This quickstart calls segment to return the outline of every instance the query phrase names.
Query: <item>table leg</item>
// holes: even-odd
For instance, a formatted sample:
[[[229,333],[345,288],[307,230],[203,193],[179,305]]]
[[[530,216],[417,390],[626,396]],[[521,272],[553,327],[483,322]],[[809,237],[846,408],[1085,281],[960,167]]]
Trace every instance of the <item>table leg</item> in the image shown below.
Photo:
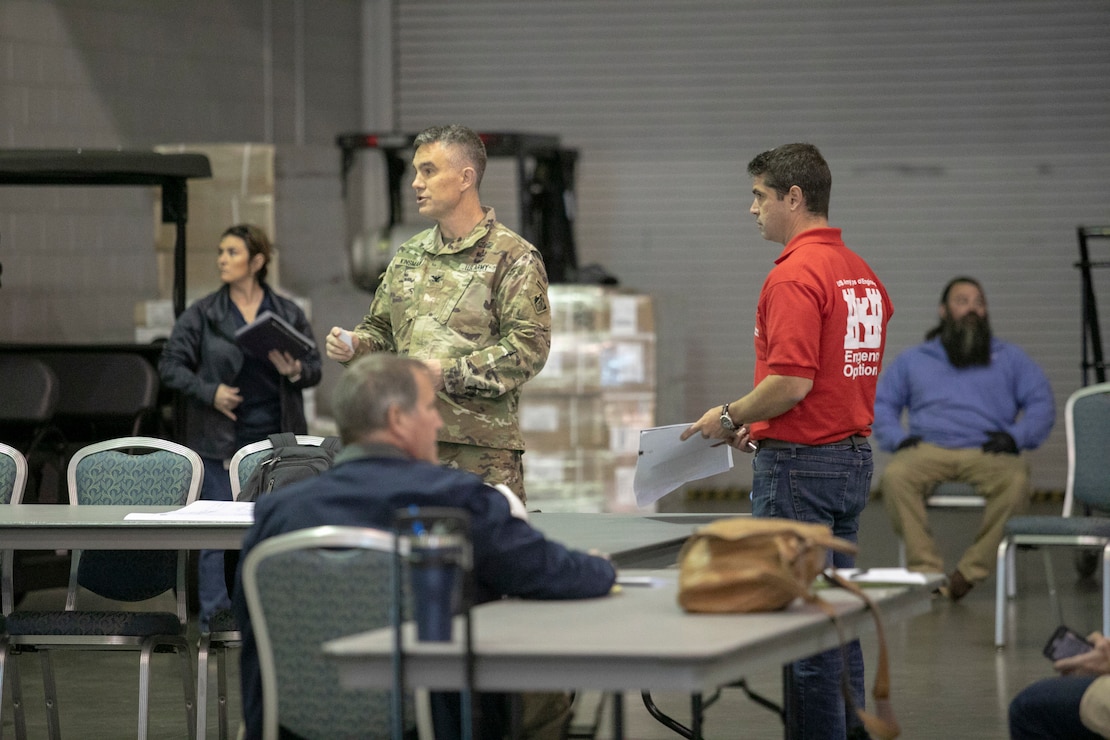
[[[702,695],[698,693],[691,693],[691,701],[694,717],[691,727],[687,727],[665,713],[656,705],[649,691],[641,691],[644,705],[651,716],[666,727],[687,740],[700,740],[701,716],[703,711]]]
[[[513,740],[520,740],[523,736],[523,704],[522,695],[518,693],[509,694],[509,720],[510,718],[509,737]]]
[[[783,705],[784,740],[793,740],[792,735],[792,729],[795,725],[795,722],[797,709],[794,704],[793,697],[793,687],[794,681],[792,664],[788,664],[783,667],[782,679]]]
[[[612,702],[612,717],[613,725],[612,730],[613,736],[613,740],[624,740],[623,703],[623,692],[616,691],[611,694]]]

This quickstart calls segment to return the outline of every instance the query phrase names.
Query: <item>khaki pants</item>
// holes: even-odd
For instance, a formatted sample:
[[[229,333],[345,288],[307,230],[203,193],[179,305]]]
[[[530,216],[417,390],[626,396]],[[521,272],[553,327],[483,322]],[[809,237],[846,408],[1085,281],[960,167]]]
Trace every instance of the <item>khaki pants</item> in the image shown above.
[[[986,578],[993,571],[1006,520],[1026,509],[1031,493],[1028,461],[1023,456],[1004,454],[989,454],[977,449],[945,449],[925,442],[895,453],[884,469],[880,484],[883,500],[895,531],[905,542],[908,569],[917,571],[945,573],[944,563],[938,552],[928,521],[925,500],[938,482],[957,481],[972,484],[986,500],[982,523],[974,541],[961,557],[956,567],[969,582],[976,583]]]

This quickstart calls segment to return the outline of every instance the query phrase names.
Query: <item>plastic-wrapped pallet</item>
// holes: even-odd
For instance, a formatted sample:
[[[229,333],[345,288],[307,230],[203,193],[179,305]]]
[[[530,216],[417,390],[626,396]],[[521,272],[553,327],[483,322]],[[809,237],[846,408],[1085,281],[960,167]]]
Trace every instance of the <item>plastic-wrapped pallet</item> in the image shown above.
[[[548,292],[552,309],[552,350],[545,368],[522,388],[520,414],[521,428],[527,447],[524,464],[529,503],[547,511],[637,511],[631,486],[640,429],[654,425],[656,386],[654,317],[651,297],[597,286],[554,285]]]

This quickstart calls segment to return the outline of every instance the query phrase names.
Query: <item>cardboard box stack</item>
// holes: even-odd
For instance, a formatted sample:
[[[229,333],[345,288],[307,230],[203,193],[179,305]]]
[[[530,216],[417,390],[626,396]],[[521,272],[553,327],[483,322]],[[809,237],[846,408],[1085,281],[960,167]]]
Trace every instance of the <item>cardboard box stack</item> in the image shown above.
[[[279,285],[279,240],[275,233],[274,206],[274,146],[250,143],[206,144],[168,145],[154,148],[161,153],[201,153],[208,156],[212,172],[212,178],[191,180],[188,185],[188,222],[186,230],[186,305],[220,287],[216,258],[219,236],[230,225],[248,222],[261,226],[275,243],[275,252],[268,269],[268,281],[275,286]],[[155,199],[155,248],[158,276],[158,296],[135,306],[136,342],[145,343],[168,336],[173,326],[172,298],[173,290],[175,230],[161,221],[161,200]]]
[[[552,314],[552,348],[546,367],[522,389],[520,415],[521,427],[527,448],[524,463],[529,506],[549,511],[637,511],[632,486],[640,430],[654,425],[656,396],[655,337],[651,296],[630,294],[597,286],[553,285],[549,292]]]

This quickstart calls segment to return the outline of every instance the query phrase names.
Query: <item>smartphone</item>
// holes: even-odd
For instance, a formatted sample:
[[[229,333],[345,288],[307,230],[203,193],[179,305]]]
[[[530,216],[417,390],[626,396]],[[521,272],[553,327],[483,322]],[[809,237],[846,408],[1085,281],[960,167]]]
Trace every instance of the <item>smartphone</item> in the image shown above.
[[[1093,645],[1083,637],[1066,626],[1060,625],[1053,634],[1045,646],[1043,652],[1048,659],[1054,661],[1084,653],[1093,649]]]

